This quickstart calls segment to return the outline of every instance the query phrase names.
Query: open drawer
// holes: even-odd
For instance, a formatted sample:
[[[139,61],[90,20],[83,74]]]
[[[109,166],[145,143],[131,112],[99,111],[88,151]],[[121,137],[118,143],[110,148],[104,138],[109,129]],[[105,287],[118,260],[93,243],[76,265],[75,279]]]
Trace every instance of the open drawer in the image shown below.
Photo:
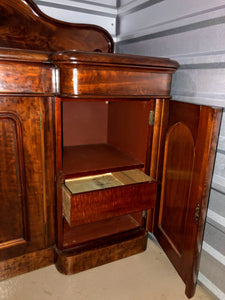
[[[62,188],[63,206],[63,214],[70,226],[73,226],[96,221],[148,209],[154,207],[156,197],[157,183],[150,177],[139,170],[132,170],[109,173],[99,175],[82,177],[66,180]]]

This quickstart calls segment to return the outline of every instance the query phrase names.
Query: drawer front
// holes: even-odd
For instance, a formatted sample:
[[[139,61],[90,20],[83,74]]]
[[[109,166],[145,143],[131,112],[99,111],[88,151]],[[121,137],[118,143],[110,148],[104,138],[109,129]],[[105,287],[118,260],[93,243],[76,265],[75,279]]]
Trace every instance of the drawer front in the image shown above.
[[[143,174],[145,176],[149,178],[149,181],[133,183],[131,185],[130,183],[115,187],[75,194],[71,193],[66,186],[63,186],[63,214],[70,226],[74,226],[109,218],[116,216],[123,215],[155,207],[155,203],[157,186],[156,182],[153,182],[151,178]]]

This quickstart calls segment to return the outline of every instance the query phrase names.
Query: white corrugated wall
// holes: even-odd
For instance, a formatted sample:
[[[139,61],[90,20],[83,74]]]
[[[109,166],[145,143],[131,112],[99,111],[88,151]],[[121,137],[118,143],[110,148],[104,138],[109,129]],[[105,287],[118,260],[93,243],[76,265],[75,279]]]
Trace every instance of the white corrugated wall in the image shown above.
[[[117,2],[116,0],[107,0],[103,1],[99,0],[65,0],[61,1],[57,0],[33,0],[43,12],[48,15],[52,17],[66,22],[79,23],[85,23],[92,24],[104,27],[113,37],[115,37],[116,31]]]

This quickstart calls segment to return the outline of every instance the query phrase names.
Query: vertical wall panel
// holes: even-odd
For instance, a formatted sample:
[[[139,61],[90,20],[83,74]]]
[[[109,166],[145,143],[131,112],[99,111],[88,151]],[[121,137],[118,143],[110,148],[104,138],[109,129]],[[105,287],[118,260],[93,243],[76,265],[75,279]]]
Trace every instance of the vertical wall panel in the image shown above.
[[[115,36],[116,24],[116,15],[117,11],[116,6],[116,0],[108,0],[104,1],[94,0],[90,1],[72,0],[57,1],[55,0],[33,0],[43,12],[48,15],[52,17],[63,21],[75,23],[85,23],[92,24],[104,27],[113,36]]]

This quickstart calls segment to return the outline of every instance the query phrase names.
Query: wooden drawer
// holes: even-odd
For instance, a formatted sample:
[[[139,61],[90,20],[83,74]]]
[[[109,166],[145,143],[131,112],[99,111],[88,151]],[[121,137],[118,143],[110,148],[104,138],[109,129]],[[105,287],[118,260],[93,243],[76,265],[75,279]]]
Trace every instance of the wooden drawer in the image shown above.
[[[154,180],[139,170],[131,170],[104,174],[93,176],[89,176],[66,180],[62,188],[63,206],[63,214],[70,226],[88,223],[134,212],[153,208],[155,204],[157,185]]]

